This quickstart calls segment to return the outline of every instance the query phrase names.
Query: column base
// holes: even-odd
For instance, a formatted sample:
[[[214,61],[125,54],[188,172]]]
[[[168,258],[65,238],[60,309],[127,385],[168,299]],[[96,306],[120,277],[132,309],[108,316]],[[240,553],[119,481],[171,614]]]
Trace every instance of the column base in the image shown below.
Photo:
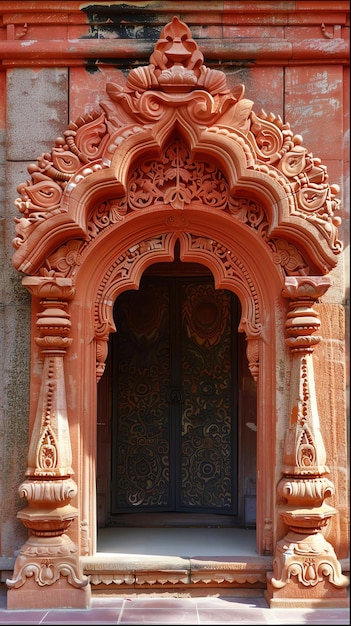
[[[348,608],[350,604],[348,589],[347,587],[340,588],[333,586],[327,579],[312,587],[306,587],[295,579],[290,579],[285,586],[278,589],[272,585],[271,580],[273,577],[273,572],[267,573],[267,588],[263,594],[270,608]]]
[[[7,596],[7,607],[13,609],[54,608],[86,608],[90,605],[91,590],[88,576],[84,575],[79,559],[77,547],[66,534],[58,537],[40,537],[32,535],[22,547],[16,560],[12,579],[5,581],[9,589]]]
[[[31,609],[70,608],[84,609],[90,607],[91,597],[91,588],[90,583],[83,588],[75,588],[67,582],[67,578],[61,578],[53,584],[49,586],[40,586],[30,577],[22,587],[7,590],[7,609],[12,610]]]

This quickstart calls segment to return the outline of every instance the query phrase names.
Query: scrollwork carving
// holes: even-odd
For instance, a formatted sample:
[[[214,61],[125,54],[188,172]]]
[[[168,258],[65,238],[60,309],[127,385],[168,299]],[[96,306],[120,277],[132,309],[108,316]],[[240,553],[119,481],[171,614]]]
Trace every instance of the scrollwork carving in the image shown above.
[[[227,206],[228,196],[228,184],[222,172],[211,163],[194,162],[191,158],[190,153],[186,146],[177,141],[167,148],[160,160],[147,161],[136,169],[131,176],[128,183],[128,203],[131,209],[138,210],[151,206],[155,206],[159,204],[167,204],[177,209],[183,209],[185,205],[196,203],[222,210]]]
[[[84,587],[88,584],[89,580],[86,576],[82,578],[79,572],[77,572],[74,564],[67,563],[63,564],[54,562],[49,559],[43,559],[38,563],[32,563],[23,567],[15,579],[5,581],[10,589],[16,589],[25,584],[27,578],[32,577],[39,586],[53,585],[62,576],[67,578],[67,582],[72,586],[78,588]]]
[[[41,502],[51,502],[56,504],[65,503],[75,497],[77,493],[77,484],[72,480],[60,481],[52,480],[37,480],[34,482],[27,480],[21,484],[19,491],[20,495],[26,498],[34,504]]]
[[[318,506],[322,504],[326,498],[334,495],[335,491],[333,483],[325,477],[316,477],[312,478],[299,478],[295,480],[292,478],[286,478],[281,481],[278,486],[278,493],[290,503],[302,501],[302,499],[305,504],[310,503],[314,506]]]
[[[244,98],[244,85],[239,85],[229,90],[224,72],[205,67],[203,57],[185,24],[175,17],[164,29],[147,66],[132,69],[124,87],[110,83],[106,88],[108,99],[101,100],[101,110],[83,116],[69,125],[63,136],[57,139],[51,153],[44,153],[27,169],[32,179],[17,187],[21,197],[14,201],[23,217],[16,219],[16,236],[12,244],[18,252],[24,244],[35,240],[34,233],[38,225],[53,216],[67,211],[70,193],[96,172],[110,167],[115,153],[124,149],[121,145],[140,134],[141,150],[144,141],[146,151],[151,139],[155,147],[163,144],[159,128],[163,127],[169,141],[167,149],[160,150],[161,157],[141,166],[125,165],[131,170],[121,172],[124,182],[129,177],[129,196],[108,205],[109,213],[89,215],[87,238],[97,236],[101,229],[124,218],[128,211],[143,210],[162,204],[182,210],[195,202],[216,209],[229,210],[233,217],[256,229],[275,253],[275,259],[287,274],[309,274],[305,253],[289,242],[290,220],[294,218],[294,229],[304,231],[308,223],[317,229],[315,240],[318,249],[321,245],[320,233],[332,255],[339,254],[343,248],[338,236],[340,202],[336,197],[339,192],[338,185],[329,185],[326,167],[302,145],[302,137],[292,132],[289,125],[273,114],[252,112],[252,101]],[[254,176],[257,171],[265,175],[260,181],[263,197],[270,178],[281,188],[285,196],[289,215],[278,214],[276,208],[269,220],[261,205],[248,199],[247,214],[228,193],[228,182],[222,172],[208,161],[191,161],[188,147],[180,139],[175,129],[179,123],[204,152],[208,152],[210,134],[227,154],[241,152],[246,158],[246,177]],[[275,223],[280,226],[280,242],[286,242],[286,249],[275,239],[270,241],[267,234]],[[65,275],[72,273],[67,267],[57,270]],[[317,262],[325,264],[325,252]],[[173,150],[177,153],[176,160],[170,156]]]
[[[275,589],[281,589],[294,580],[305,587],[314,587],[321,583],[323,584],[326,579],[337,588],[343,588],[348,586],[349,582],[347,577],[342,574],[341,567],[336,557],[334,550],[330,544],[326,541],[321,533],[313,534],[307,537],[290,532],[285,539],[278,543],[278,554],[273,562],[274,574],[269,581]]]

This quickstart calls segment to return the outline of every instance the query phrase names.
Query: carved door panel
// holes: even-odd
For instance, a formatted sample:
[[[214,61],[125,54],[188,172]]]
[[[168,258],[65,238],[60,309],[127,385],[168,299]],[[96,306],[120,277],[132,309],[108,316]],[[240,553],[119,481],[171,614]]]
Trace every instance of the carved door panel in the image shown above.
[[[237,492],[236,357],[237,350],[234,340],[237,335],[236,301],[234,296],[226,290],[215,290],[211,279],[204,277],[143,277],[139,291],[123,293],[117,301],[115,318],[117,331],[113,337],[113,400],[111,513],[170,511],[201,513],[237,514]]]

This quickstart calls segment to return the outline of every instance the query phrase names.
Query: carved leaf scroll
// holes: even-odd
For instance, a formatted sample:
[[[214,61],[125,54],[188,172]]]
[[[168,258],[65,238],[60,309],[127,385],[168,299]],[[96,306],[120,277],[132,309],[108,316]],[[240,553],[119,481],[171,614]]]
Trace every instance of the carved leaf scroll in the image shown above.
[[[129,207],[146,211],[158,201],[183,211],[195,201],[222,210],[226,200],[224,175],[219,169],[207,179],[202,175],[203,190],[196,186],[194,172],[212,159],[213,150],[219,150],[230,171],[233,155],[240,154],[241,163],[246,164],[245,179],[248,185],[260,186],[262,199],[271,195],[271,188],[280,188],[287,210],[280,209],[280,202],[273,203],[271,215],[264,215],[267,233],[279,225],[279,240],[293,246],[299,241],[298,248],[288,250],[290,258],[295,260],[288,271],[309,274],[306,258],[324,274],[337,264],[334,257],[343,249],[338,237],[340,203],[338,186],[329,184],[326,166],[302,145],[302,137],[293,133],[288,124],[273,114],[252,112],[253,102],[245,98],[243,84],[229,90],[224,72],[204,66],[202,55],[186,24],[175,17],[164,28],[151,56],[149,65],[132,69],[124,87],[109,82],[99,111],[85,115],[70,124],[50,152],[44,153],[28,169],[31,178],[18,186],[19,197],[15,203],[23,217],[16,218],[16,236],[12,242],[16,251],[12,261],[19,271],[38,273],[46,258],[53,254],[54,236],[38,249],[36,228],[51,219],[53,235],[64,223],[82,225],[76,200],[70,205],[71,194],[99,171],[105,171],[103,180],[109,180],[117,175],[112,163],[118,164],[118,174],[122,188],[128,179],[139,181],[129,194]],[[176,141],[179,158],[173,167],[160,164],[159,157],[149,162],[149,167],[156,167],[154,175],[140,176],[142,157],[150,154],[150,144],[162,154],[167,136],[169,145]],[[189,169],[191,146],[198,143],[204,156],[203,160],[193,159],[193,174]],[[83,225],[82,238],[86,240],[92,223],[90,206]],[[269,244],[281,258],[284,245],[275,238]],[[118,208],[114,218],[117,224],[123,212]],[[227,180],[231,194],[235,180]],[[70,213],[58,223],[56,216]],[[233,210],[233,224],[240,215]],[[235,197],[235,193],[227,198],[229,205]],[[67,243],[71,231],[67,227]],[[178,137],[178,127],[183,129]]]

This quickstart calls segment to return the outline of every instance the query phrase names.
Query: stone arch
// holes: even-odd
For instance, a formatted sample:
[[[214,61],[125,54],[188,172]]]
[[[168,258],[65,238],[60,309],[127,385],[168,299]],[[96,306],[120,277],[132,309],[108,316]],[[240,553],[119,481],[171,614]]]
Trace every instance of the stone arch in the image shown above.
[[[89,301],[86,291],[96,285],[96,296],[90,300],[94,301],[89,324],[94,331],[99,353],[106,355],[106,348],[102,345],[108,340],[109,334],[115,330],[113,319],[113,304],[117,296],[126,289],[137,289],[142,275],[146,268],[157,262],[174,260],[174,248],[176,240],[180,242],[180,261],[198,263],[207,266],[213,275],[216,289],[227,288],[235,292],[240,299],[242,311],[240,330],[245,332],[248,341],[261,337],[264,313],[269,298],[262,296],[263,273],[259,282],[258,278],[259,272],[256,261],[245,256],[243,240],[238,245],[238,237],[228,237],[221,239],[222,231],[218,227],[220,220],[216,217],[216,224],[201,225],[202,213],[189,210],[189,219],[186,223],[186,228],[191,227],[191,233],[184,229],[184,224],[176,223],[184,221],[176,212],[162,208],[159,218],[152,227],[148,226],[147,236],[144,228],[144,238],[139,242],[133,233],[123,234],[124,238],[130,236],[124,243],[120,253],[116,252],[119,248],[118,241],[119,229],[114,229],[106,235],[109,243],[100,242],[97,248],[91,251],[92,266],[90,271],[85,271],[80,284],[78,269],[76,285],[78,301],[82,290],[82,300]],[[279,295],[280,279],[278,271],[275,267],[275,292]],[[97,355],[97,380],[103,371],[103,363]],[[99,264],[99,251],[103,252],[105,264]],[[272,262],[267,254],[262,254],[261,261]]]
[[[59,538],[50,552],[54,583],[58,580],[70,591],[88,589],[80,557],[95,554],[95,493],[91,459],[94,455],[96,410],[96,384],[103,372],[109,334],[114,330],[112,308],[115,298],[126,288],[137,288],[145,267],[159,260],[173,260],[175,240],[179,240],[181,260],[203,263],[213,272],[216,288],[225,287],[237,292],[242,306],[241,330],[246,334],[251,373],[258,382],[259,428],[259,475],[267,479],[258,504],[259,531],[257,541],[259,555],[275,553],[274,575],[269,578],[271,596],[287,593],[286,582],[301,567],[297,594],[309,594],[310,579],[298,547],[289,561],[284,551],[291,538],[279,543],[283,522],[290,528],[296,528],[295,512],[302,519],[298,531],[304,536],[310,518],[303,505],[321,507],[314,519],[320,541],[325,517],[335,512],[325,510],[324,501],[334,490],[327,478],[323,442],[320,435],[310,363],[319,321],[312,306],[331,284],[327,275],[336,264],[342,245],[338,238],[338,186],[329,184],[326,168],[303,146],[302,138],[292,132],[288,124],[272,114],[255,113],[241,85],[229,91],[223,72],[207,68],[187,26],[174,17],[164,30],[147,67],[133,68],[123,88],[109,83],[100,110],[84,116],[69,125],[52,150],[28,168],[30,179],[18,187],[20,198],[15,202],[23,217],[17,219],[13,263],[33,297],[33,310],[39,318],[32,332],[45,360],[42,375],[33,382],[37,389],[38,404],[30,408],[36,415],[29,452],[27,478],[20,488],[31,504],[18,515],[33,533],[18,558],[9,588],[20,589],[32,573],[37,584],[49,584],[44,563],[48,555],[43,536]],[[277,343],[294,373],[291,395],[286,401],[291,415],[283,464],[276,453],[277,379],[275,356]],[[343,588],[347,584],[331,547],[308,539],[314,562],[316,584],[328,576],[332,586]],[[76,493],[72,467],[70,429],[74,433],[78,482],[78,510],[69,503]],[[295,394],[304,386],[302,415],[296,419]],[[279,516],[278,494],[287,500],[289,511]],[[80,527],[71,533],[76,544],[64,534],[77,516]],[[275,475],[284,474],[277,494],[275,490]],[[67,410],[66,385],[72,384]],[[280,429],[284,428],[285,415],[280,415]]]

